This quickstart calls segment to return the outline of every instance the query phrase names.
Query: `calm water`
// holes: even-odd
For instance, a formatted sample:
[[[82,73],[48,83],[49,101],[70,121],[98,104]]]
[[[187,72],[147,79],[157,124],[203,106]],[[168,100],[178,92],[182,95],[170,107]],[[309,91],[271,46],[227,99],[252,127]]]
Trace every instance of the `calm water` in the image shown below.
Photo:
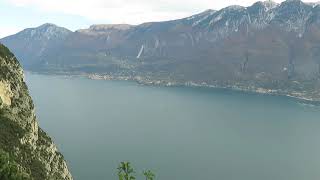
[[[124,160],[131,161],[138,172],[143,169],[148,168],[155,171],[159,180],[320,180],[320,108],[301,104],[290,98],[247,94],[236,92],[195,88],[173,88],[141,86],[130,82],[104,81],[95,81],[82,78],[70,78],[27,74],[27,79],[31,94],[36,104],[40,124],[53,138],[65,157],[76,180],[117,180],[116,169],[119,162]]]

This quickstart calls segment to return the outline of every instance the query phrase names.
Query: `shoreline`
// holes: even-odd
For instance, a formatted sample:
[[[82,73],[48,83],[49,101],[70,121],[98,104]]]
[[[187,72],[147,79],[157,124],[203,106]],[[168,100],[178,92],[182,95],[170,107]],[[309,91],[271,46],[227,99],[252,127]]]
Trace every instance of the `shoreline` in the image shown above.
[[[63,72],[59,73],[43,72],[25,71],[25,73],[44,75],[52,75],[70,77],[82,77],[93,80],[116,81],[129,81],[134,82],[141,85],[150,86],[173,87],[182,87],[201,88],[216,89],[227,90],[245,93],[251,93],[256,94],[276,96],[280,96],[294,99],[302,103],[320,106],[320,99],[316,99],[311,97],[306,97],[303,93],[297,92],[290,92],[282,90],[272,89],[268,89],[251,86],[247,86],[227,85],[224,86],[216,84],[208,84],[204,82],[198,83],[190,81],[184,82],[169,81],[163,80],[155,80],[149,79],[145,77],[139,76],[117,76],[117,77],[110,75],[104,75],[89,73],[69,73]]]
[[[302,95],[304,94],[297,92],[284,92],[281,90],[271,89],[267,89],[256,87],[250,86],[252,87],[243,87],[234,85],[224,86],[210,84],[204,83],[197,83],[190,81],[184,83],[174,82],[168,82],[161,80],[148,80],[146,81],[140,78],[133,78],[125,77],[127,78],[121,77],[114,77],[94,74],[90,74],[87,78],[94,80],[106,80],[131,81],[135,82],[142,85],[151,86],[173,87],[189,87],[196,88],[196,87],[200,88],[219,89],[223,89],[227,90],[240,92],[245,93],[249,93],[265,95],[278,96],[286,97],[294,99],[302,103],[310,104],[320,106],[320,98],[319,100],[313,99],[315,98],[309,98]]]

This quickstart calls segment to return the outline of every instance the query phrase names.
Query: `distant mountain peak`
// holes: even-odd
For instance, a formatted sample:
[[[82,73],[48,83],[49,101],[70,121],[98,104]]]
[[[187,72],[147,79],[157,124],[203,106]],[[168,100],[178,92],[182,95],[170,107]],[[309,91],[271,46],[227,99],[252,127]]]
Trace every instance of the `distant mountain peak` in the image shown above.
[[[239,5],[232,5],[230,6],[229,6],[225,8],[221,9],[224,10],[232,11],[237,10],[242,10],[247,8]]]
[[[282,5],[286,5],[288,4],[293,5],[291,4],[298,5],[309,5],[305,3],[300,0],[285,0],[287,1],[284,1],[280,4]]]
[[[248,7],[249,8],[261,8],[265,10],[263,11],[267,11],[266,12],[275,8],[279,6],[279,4],[273,1],[269,0],[265,1],[259,1],[253,4],[252,6]]]
[[[126,24],[93,24],[95,25],[91,25],[88,29],[80,29],[76,31],[76,32],[88,34],[93,35],[95,35],[107,33],[114,31],[124,31],[129,29],[133,27],[134,27],[134,25]]]
[[[113,29],[122,30],[126,30],[131,28],[132,26],[133,28],[133,25],[125,24],[96,24],[91,26],[90,25],[89,29],[97,31],[101,31]]]
[[[193,20],[198,21],[204,19],[209,16],[210,16],[216,12],[217,11],[212,9],[208,9],[204,11],[199,13],[186,18],[188,20]],[[196,21],[195,23],[197,23]]]
[[[44,30],[51,29],[56,31],[67,32],[72,32],[66,28],[58,26],[52,23],[46,23],[44,24],[43,24],[39,26],[34,28],[30,28],[30,29],[37,30]]]
[[[266,0],[268,1],[262,1],[261,3],[266,7],[269,9],[272,9],[278,6],[279,4],[271,0]]]
[[[67,36],[70,32],[73,32],[63,27],[60,27],[54,24],[49,23],[45,23],[47,24],[44,24],[34,28],[29,28],[22,31],[21,34],[23,36],[30,35],[31,38],[41,39],[44,38],[50,40],[48,39],[57,38],[63,38]]]
[[[43,28],[54,27],[58,27],[58,26],[52,23],[47,23],[43,24],[37,27],[39,28]]]

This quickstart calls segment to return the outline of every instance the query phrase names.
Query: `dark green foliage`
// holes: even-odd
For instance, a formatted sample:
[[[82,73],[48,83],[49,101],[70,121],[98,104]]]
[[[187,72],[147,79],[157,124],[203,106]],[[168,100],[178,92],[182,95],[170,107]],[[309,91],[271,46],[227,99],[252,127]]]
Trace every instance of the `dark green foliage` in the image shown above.
[[[0,56],[3,57],[7,57],[5,56],[9,57],[13,57],[14,56],[10,51],[8,48],[1,44],[0,45]]]
[[[143,175],[145,176],[146,180],[154,180],[155,178],[155,174],[150,170],[145,170],[147,171],[143,171]]]
[[[0,109],[0,147],[7,147],[8,149],[9,150],[19,145],[20,144],[19,139],[22,138],[25,133],[25,130],[23,129],[16,123],[11,120],[10,119],[10,113],[6,112],[6,110],[2,109]]]
[[[37,179],[42,179],[46,176],[44,173],[44,165],[38,160],[30,157],[32,153],[32,150],[28,146],[20,144],[19,139],[27,132],[23,129],[16,123],[6,117],[6,113],[2,108],[0,111],[0,147],[4,148],[7,152],[11,152],[14,149],[18,147],[21,151],[20,158],[16,157],[18,156],[13,156],[12,159],[13,159],[22,166],[26,168],[31,171],[32,178],[33,177]]]
[[[133,174],[135,173],[133,169],[130,164],[130,162],[121,162],[118,168],[118,172],[119,180],[132,180],[136,179]]]
[[[30,176],[21,169],[17,163],[13,161],[9,154],[5,152],[2,150],[0,150],[0,179],[3,180],[31,180]]]
[[[0,58],[5,59],[0,61],[0,79],[13,80],[17,77],[13,76],[17,73],[16,70],[20,69],[20,65],[18,61],[8,48],[4,46],[0,43]]]
[[[118,174],[119,180],[134,180],[136,179],[134,175],[135,172],[133,168],[130,164],[130,162],[121,162],[118,168]],[[144,172],[143,170],[143,175],[144,175],[146,180],[154,180],[155,178],[155,174],[150,170],[145,170]]]

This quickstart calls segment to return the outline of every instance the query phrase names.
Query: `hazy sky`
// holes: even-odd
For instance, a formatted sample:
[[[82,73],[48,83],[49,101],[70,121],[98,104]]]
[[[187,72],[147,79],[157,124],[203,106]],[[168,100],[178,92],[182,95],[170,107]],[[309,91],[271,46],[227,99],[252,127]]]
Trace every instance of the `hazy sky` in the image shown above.
[[[230,5],[236,5],[248,6],[254,3],[256,0],[0,0],[0,15],[1,19],[0,26],[0,38],[17,32],[28,27],[35,27],[48,22],[74,30],[82,28],[86,28],[92,24],[122,23],[135,24],[151,21],[160,21],[180,18],[189,16],[207,9],[213,9],[217,10]],[[274,1],[279,3],[283,0],[276,0]],[[305,2],[312,2],[312,0],[305,0]]]

